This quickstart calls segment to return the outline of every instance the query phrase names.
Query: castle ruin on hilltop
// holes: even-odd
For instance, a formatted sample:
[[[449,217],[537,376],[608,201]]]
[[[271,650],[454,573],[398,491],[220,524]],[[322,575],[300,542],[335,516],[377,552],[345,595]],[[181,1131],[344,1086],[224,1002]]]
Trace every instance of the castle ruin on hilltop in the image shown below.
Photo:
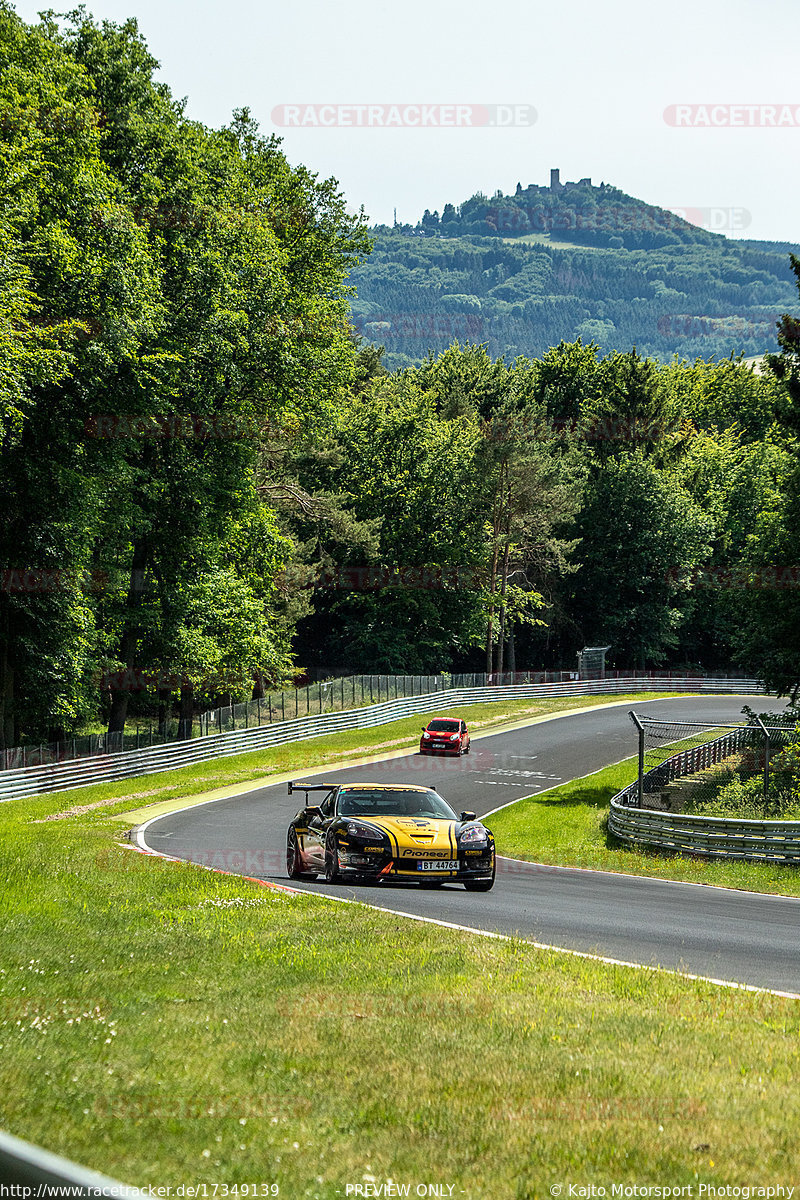
[[[525,190],[529,192],[548,192],[552,194],[556,194],[580,187],[592,187],[592,182],[590,177],[583,178],[576,182],[560,183],[560,168],[553,168],[550,172],[550,186],[530,183]],[[517,195],[523,191],[521,184],[517,184]],[[604,182],[599,187],[604,188]]]

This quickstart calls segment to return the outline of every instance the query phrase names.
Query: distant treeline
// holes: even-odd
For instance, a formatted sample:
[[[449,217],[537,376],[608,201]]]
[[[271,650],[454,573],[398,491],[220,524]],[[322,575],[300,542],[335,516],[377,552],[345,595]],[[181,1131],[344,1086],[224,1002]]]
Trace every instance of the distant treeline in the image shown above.
[[[788,244],[735,241],[707,231],[666,210],[646,205],[611,186],[580,184],[560,193],[532,186],[513,195],[475,196],[458,207],[447,203],[441,215],[427,211],[417,226],[376,227],[374,254],[353,275],[359,294],[352,306],[355,325],[369,341],[386,346],[386,365],[401,366],[420,361],[430,349],[444,350],[454,336],[486,343],[492,356],[538,356],[563,339],[594,340],[603,351],[637,349],[666,361],[676,354],[690,359],[760,354],[777,349],[776,320],[793,299]]]

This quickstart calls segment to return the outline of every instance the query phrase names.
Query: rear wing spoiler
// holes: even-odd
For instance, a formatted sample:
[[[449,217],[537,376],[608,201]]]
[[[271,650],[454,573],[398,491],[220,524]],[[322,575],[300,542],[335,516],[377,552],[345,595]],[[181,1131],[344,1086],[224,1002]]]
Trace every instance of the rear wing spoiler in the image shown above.
[[[312,784],[297,783],[293,781],[288,781],[288,794],[292,795],[294,791],[302,791],[306,793],[314,791],[322,791],[329,792],[339,785],[330,783]]]

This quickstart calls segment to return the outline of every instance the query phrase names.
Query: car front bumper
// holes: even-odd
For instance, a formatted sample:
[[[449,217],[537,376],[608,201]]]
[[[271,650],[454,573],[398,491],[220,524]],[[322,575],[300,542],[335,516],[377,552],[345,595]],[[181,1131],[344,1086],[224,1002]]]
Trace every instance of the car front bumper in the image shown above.
[[[495,868],[494,849],[477,851],[461,852],[457,859],[447,860],[407,857],[371,856],[347,849],[339,848],[339,869],[342,876],[367,878],[377,880],[384,878],[401,878],[408,881],[448,880],[458,882],[491,878]],[[456,868],[439,869],[432,864],[438,861],[458,862]]]

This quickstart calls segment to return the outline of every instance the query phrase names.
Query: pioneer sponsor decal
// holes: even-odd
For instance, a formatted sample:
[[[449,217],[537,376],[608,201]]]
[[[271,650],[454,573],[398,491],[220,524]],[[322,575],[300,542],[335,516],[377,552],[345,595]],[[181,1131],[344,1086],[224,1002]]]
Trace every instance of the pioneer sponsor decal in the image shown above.
[[[412,858],[416,859],[425,858],[438,859],[449,858],[451,852],[449,849],[435,850],[425,850],[418,848],[412,849],[403,849],[401,852],[401,857]]]

